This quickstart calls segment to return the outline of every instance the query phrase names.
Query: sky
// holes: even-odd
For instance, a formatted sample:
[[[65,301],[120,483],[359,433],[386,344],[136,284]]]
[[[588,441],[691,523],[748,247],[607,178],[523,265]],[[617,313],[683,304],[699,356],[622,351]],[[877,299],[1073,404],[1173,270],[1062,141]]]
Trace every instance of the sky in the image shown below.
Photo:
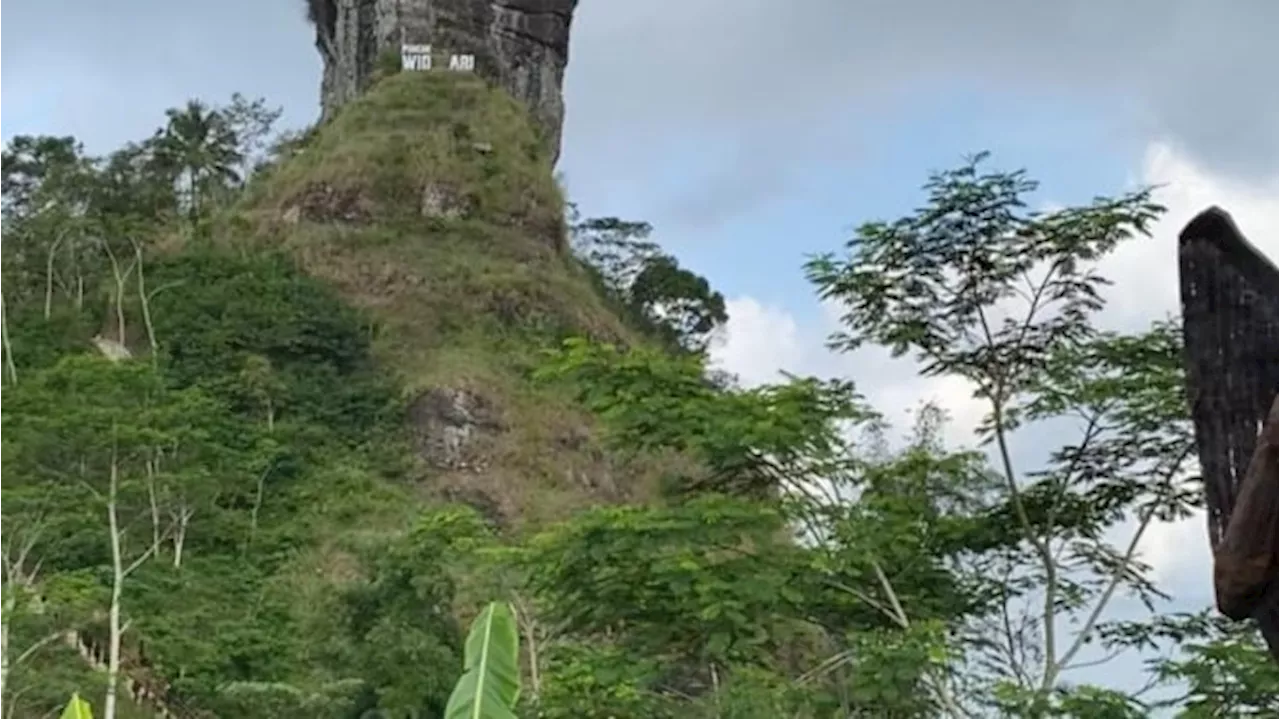
[[[936,401],[952,414],[947,440],[963,446],[980,414],[960,381],[916,378],[914,365],[873,349],[840,356],[823,349],[823,340],[837,325],[838,309],[819,303],[799,268],[807,254],[838,249],[858,222],[899,217],[918,205],[928,172],[953,167],[967,154],[990,149],[992,167],[1027,170],[1043,184],[1035,199],[1045,207],[1078,203],[1146,184],[1160,184],[1159,198],[1170,210],[1150,237],[1123,247],[1103,265],[1116,284],[1102,322],[1112,329],[1136,330],[1177,310],[1175,235],[1192,215],[1214,203],[1230,211],[1248,237],[1274,260],[1280,238],[1278,166],[1278,6],[1275,0],[1088,0],[951,2],[947,0],[763,0],[583,0],[574,18],[565,93],[567,115],[559,170],[572,198],[587,216],[613,215],[653,223],[657,240],[726,295],[731,318],[714,360],[750,384],[777,380],[780,371],[852,378],[880,410],[903,421],[923,401]],[[321,65],[300,1],[8,0],[0,17],[0,134],[75,134],[95,153],[147,136],[166,110],[192,97],[220,101],[237,91],[285,107],[284,125],[307,125],[317,117]],[[1210,605],[1208,548],[1201,517],[1152,529],[1141,548],[1178,611]],[[1052,439],[1034,428],[1014,439],[1018,458],[1028,469],[1041,460]],[[1130,683],[1140,670],[1132,660],[1077,679]]]

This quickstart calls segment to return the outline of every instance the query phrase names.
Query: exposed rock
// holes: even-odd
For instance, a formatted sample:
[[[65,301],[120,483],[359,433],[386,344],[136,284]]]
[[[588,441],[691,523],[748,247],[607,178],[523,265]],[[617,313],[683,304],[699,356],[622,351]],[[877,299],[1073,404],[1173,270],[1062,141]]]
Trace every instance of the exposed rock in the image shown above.
[[[479,451],[482,439],[503,430],[503,425],[494,406],[479,394],[466,390],[447,388],[435,388],[422,393],[409,405],[409,417],[413,430],[415,445],[421,457],[432,466],[443,469],[465,469],[479,471],[483,469],[483,452]]]
[[[453,188],[447,185],[433,182],[426,185],[423,191],[421,207],[421,212],[424,217],[436,217],[452,219],[465,215],[469,209],[467,200],[459,196]]]
[[[337,188],[325,183],[315,183],[306,187],[293,204],[286,208],[283,214],[286,222],[294,225],[300,219],[321,223],[331,223],[335,222],[363,224],[370,220],[373,209],[371,203],[356,188]]]
[[[92,337],[92,342],[102,355],[113,363],[132,358],[132,354],[128,348],[123,344],[117,341],[109,339],[100,334]]]
[[[475,488],[450,488],[444,492],[444,498],[448,501],[467,505],[474,509],[491,528],[500,529],[507,527],[508,520],[499,502],[488,494]]]
[[[568,56],[570,22],[578,0],[308,0],[308,14],[316,30],[316,43],[324,64],[321,97],[324,118],[369,88],[381,58],[391,57],[398,61],[402,44],[431,45],[436,57],[469,54],[475,57],[475,73],[501,87],[526,104],[544,132],[553,161],[558,158],[564,111],[561,89]]]

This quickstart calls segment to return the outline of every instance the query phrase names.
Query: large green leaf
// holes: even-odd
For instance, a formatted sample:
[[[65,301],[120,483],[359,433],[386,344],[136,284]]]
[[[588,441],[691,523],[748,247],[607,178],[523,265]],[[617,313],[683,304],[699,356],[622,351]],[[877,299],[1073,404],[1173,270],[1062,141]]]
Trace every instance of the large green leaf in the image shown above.
[[[446,719],[516,719],[513,710],[520,691],[518,632],[515,615],[508,604],[495,602],[489,604],[472,623],[465,649],[464,671],[448,701],[445,713]]]
[[[72,697],[60,715],[60,719],[93,719],[93,714],[89,703],[81,698],[77,693],[73,693]]]

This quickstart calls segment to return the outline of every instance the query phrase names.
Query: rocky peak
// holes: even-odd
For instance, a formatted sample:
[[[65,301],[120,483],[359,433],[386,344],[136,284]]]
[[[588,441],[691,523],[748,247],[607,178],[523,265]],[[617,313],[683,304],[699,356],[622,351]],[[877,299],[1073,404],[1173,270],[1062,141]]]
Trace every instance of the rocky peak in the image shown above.
[[[316,45],[323,59],[322,104],[324,118],[368,89],[382,58],[393,58],[398,64],[402,45],[430,45],[434,56],[433,71],[448,72],[448,58],[470,54],[474,59],[474,72],[500,86],[527,105],[546,138],[553,161],[558,158],[564,111],[561,89],[568,58],[569,28],[577,0],[307,0],[309,17],[316,30]]]

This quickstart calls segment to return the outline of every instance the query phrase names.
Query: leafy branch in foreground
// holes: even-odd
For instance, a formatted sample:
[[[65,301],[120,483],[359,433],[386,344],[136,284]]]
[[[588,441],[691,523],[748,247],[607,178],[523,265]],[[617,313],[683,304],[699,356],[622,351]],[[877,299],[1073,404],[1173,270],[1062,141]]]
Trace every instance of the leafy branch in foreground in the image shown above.
[[[73,694],[71,698],[60,715],[60,719],[93,719],[92,711],[88,702],[84,700],[77,694]]]
[[[514,708],[520,696],[519,651],[519,635],[515,615],[510,605],[494,602],[485,607],[473,622],[465,646],[464,672],[452,692],[444,713],[445,719],[515,719]]]

